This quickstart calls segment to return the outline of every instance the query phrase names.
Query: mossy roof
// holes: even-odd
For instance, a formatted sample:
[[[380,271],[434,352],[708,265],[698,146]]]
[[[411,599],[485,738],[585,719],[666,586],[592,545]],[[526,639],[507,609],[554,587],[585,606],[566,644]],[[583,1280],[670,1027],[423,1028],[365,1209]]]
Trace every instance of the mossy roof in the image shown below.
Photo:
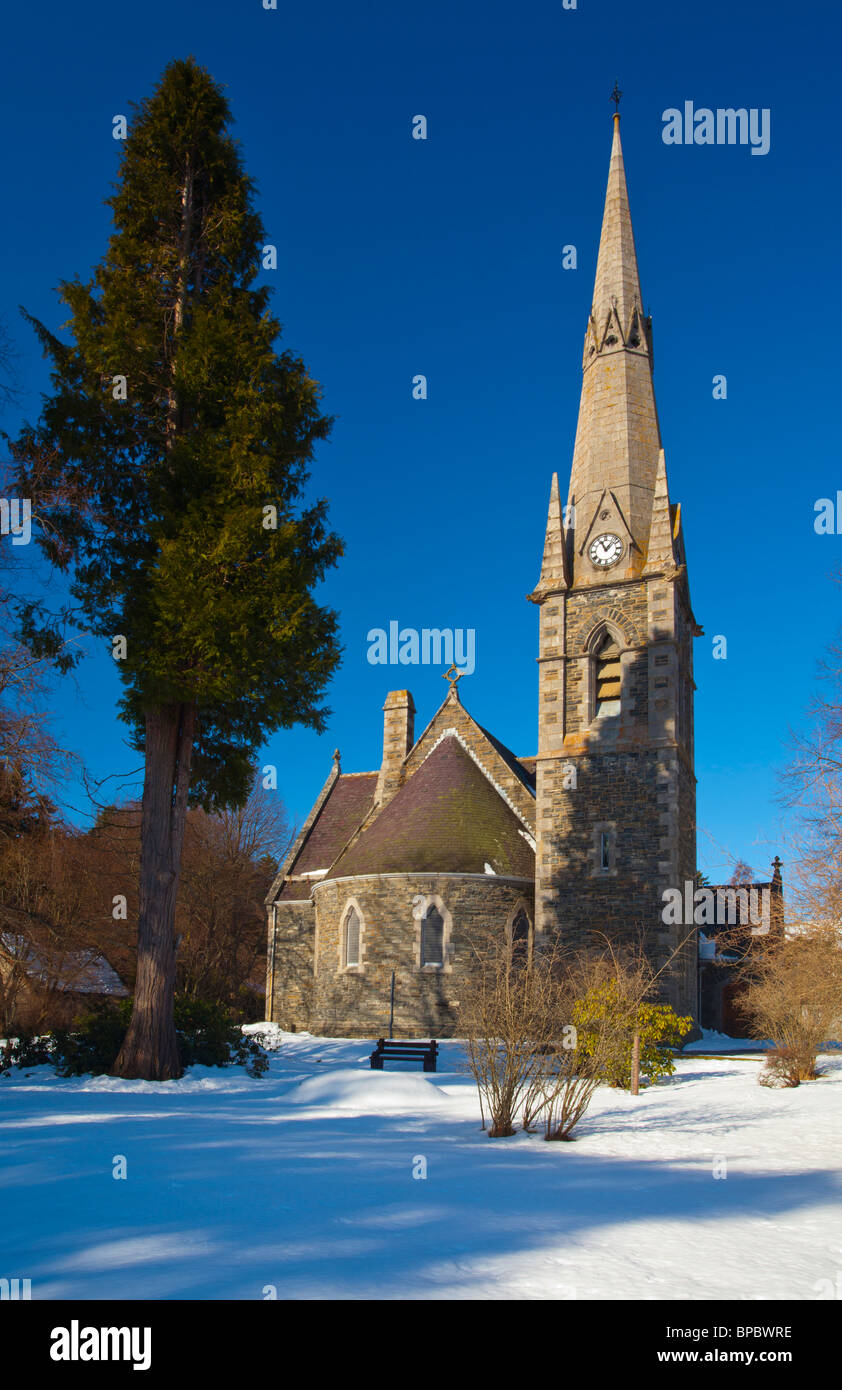
[[[377,782],[377,772],[363,774],[341,774],[334,784],[289,872],[292,875],[300,875],[328,868],[361,823],[372,802]],[[286,882],[278,895],[278,900],[308,899],[312,883],[305,881]]]
[[[534,877],[535,857],[520,820],[455,736],[445,737],[363,833],[335,863],[328,877],[399,872],[485,873],[487,864],[496,874],[527,878]]]

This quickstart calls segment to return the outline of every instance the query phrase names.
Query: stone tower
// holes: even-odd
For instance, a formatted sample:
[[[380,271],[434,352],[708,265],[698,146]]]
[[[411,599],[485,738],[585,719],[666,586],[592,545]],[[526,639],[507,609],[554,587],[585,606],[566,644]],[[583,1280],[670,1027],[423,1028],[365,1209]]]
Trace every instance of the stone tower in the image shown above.
[[[666,926],[662,919],[663,889],[683,886],[696,872],[692,637],[701,633],[692,614],[678,504],[671,504],[654,394],[652,327],[644,313],[620,139],[620,116],[616,115],[592,306],[585,335],[582,388],[567,507],[562,509],[557,476],[553,475],[541,576],[531,599],[540,607],[540,703],[537,771],[536,934],[576,945],[603,931],[610,939],[643,938],[651,959],[659,966],[678,949],[678,954],[662,978],[663,994],[679,1012],[697,1017],[697,958],[691,926]]]

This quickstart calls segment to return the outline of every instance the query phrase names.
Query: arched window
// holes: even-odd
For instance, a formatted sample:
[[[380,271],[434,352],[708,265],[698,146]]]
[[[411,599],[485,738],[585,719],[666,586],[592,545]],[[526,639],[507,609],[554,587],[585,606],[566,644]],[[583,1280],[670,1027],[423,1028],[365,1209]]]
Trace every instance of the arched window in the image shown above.
[[[443,916],[435,905],[431,904],[427,909],[421,924],[421,966],[442,966],[444,962],[444,933],[445,925]]]
[[[516,913],[511,925],[511,955],[512,965],[516,967],[529,965],[530,923],[525,909],[521,907]]]
[[[619,644],[607,631],[602,638],[595,652],[595,689],[594,712],[595,717],[604,717],[620,714],[621,670],[621,658]]]
[[[360,950],[361,940],[361,924],[359,915],[355,907],[351,906],[344,919],[343,945],[343,963],[345,967],[359,966],[361,954]]]

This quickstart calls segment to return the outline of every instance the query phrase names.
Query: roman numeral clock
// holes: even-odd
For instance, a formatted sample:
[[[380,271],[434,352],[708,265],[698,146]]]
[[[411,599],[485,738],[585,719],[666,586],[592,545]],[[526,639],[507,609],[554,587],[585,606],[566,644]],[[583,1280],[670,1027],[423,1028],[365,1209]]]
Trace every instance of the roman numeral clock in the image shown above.
[[[591,543],[588,549],[588,554],[592,564],[599,569],[608,569],[615,565],[623,555],[624,546],[620,537],[612,533],[605,533],[596,537]]]

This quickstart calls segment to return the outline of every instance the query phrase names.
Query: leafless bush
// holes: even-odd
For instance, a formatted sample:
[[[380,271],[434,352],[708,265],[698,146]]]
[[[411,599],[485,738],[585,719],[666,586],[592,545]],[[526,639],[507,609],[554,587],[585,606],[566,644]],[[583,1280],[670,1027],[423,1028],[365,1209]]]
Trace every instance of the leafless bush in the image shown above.
[[[590,1028],[588,1050],[580,1045],[581,1039],[573,1021],[577,1015],[577,1007],[604,977],[604,962],[586,956],[578,955],[554,962],[552,1000],[555,1019],[553,1050],[538,1058],[537,1081],[543,1100],[543,1116],[546,1140],[568,1141],[587,1110],[597,1087],[604,1082],[610,1058],[615,1054],[625,1021],[625,1013],[614,1014],[608,1011]]]
[[[535,1055],[549,1043],[550,1024],[545,971],[512,961],[510,945],[504,938],[487,937],[475,940],[470,947],[470,967],[461,989],[459,1032],[466,1040],[470,1068],[478,1087],[484,1120],[487,1111],[490,1120],[489,1137],[508,1137],[516,1132],[514,1121],[525,1098],[529,1106],[534,1095]]]
[[[547,1139],[570,1139],[602,1078],[609,1049],[615,1045],[615,1020],[607,1017],[602,1024],[602,1039],[587,1056],[580,1048],[572,1020],[577,999],[582,999],[598,976],[598,966],[584,958],[549,948],[534,954],[530,963],[513,958],[509,942],[490,936],[473,943],[471,967],[461,989],[460,1035],[465,1037],[470,1068],[478,1087],[483,1118],[489,1116],[489,1137],[513,1136],[518,1115],[525,1130],[529,1131],[542,1121]]]
[[[740,1002],[756,1036],[772,1039],[776,1048],[768,1055],[761,1079],[767,1085],[797,1086],[802,1081],[815,1078],[818,1052],[842,1027],[842,951],[835,923],[805,926],[763,952],[754,954],[747,963],[744,976],[745,986]]]

